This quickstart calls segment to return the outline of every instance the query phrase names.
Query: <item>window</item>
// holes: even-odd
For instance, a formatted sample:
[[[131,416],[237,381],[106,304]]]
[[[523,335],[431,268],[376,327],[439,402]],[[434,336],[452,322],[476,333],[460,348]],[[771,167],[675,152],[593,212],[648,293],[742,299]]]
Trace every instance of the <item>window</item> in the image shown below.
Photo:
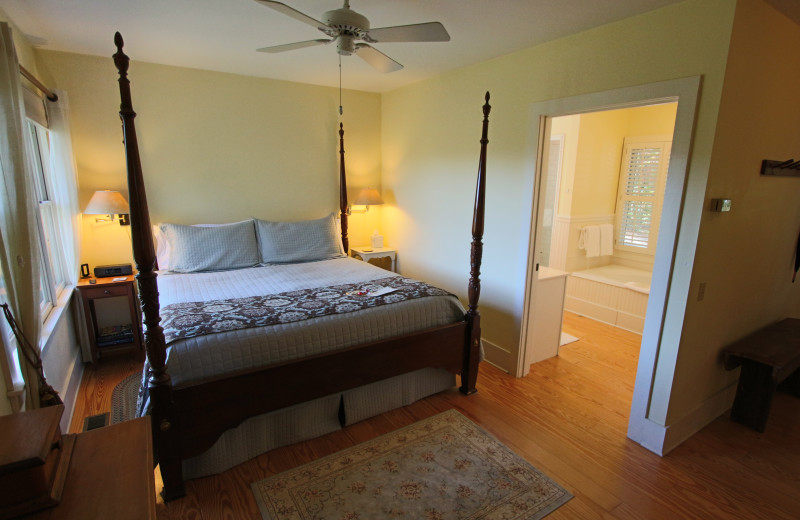
[[[57,221],[57,206],[54,198],[53,181],[49,166],[50,162],[49,133],[47,129],[28,119],[27,123],[28,129],[27,137],[30,141],[32,153],[32,163],[33,183],[39,207],[39,222],[41,246],[42,253],[40,275],[41,284],[40,295],[41,318],[43,322],[55,305],[60,291],[67,285],[67,277],[62,244]]]
[[[626,138],[624,144],[616,212],[617,234],[615,244],[617,249],[654,255],[671,148],[671,140],[667,138]]]

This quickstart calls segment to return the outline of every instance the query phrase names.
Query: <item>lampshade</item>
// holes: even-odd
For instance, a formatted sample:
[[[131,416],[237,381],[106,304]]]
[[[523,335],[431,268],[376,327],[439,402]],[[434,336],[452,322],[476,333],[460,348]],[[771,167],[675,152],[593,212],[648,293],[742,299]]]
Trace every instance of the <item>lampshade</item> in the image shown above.
[[[355,205],[379,205],[384,203],[379,192],[373,188],[363,188],[359,193],[356,199],[353,203]]]
[[[101,191],[96,191],[90,200],[83,214],[105,214],[109,215],[120,214],[129,214],[129,208],[128,203],[119,191],[103,190]]]

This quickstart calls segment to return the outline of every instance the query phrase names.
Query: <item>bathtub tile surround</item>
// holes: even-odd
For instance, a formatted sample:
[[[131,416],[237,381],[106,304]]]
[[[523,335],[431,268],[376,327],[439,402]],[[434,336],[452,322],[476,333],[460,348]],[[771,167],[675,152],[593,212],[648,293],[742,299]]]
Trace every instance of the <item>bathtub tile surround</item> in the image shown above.
[[[572,312],[640,334],[643,330],[649,295],[651,272],[618,265],[605,266],[571,273],[567,281],[564,309]]]

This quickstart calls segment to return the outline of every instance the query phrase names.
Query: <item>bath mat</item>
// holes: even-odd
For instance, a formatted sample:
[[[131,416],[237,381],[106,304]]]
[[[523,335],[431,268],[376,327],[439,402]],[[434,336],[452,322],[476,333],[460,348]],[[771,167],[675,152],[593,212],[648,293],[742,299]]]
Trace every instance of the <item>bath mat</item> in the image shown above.
[[[580,339],[576,337],[566,333],[562,332],[561,335],[560,342],[560,346],[564,346],[565,345],[579,340]]]
[[[360,519],[397,517],[420,519],[498,519],[533,520],[542,518],[571,499],[572,495],[493,437],[455,410],[450,410],[406,427],[252,484],[252,489],[264,520]]]
[[[111,415],[111,423],[114,424],[124,421],[136,418],[136,407],[139,387],[141,380],[141,374],[132,374],[116,385],[112,392]]]

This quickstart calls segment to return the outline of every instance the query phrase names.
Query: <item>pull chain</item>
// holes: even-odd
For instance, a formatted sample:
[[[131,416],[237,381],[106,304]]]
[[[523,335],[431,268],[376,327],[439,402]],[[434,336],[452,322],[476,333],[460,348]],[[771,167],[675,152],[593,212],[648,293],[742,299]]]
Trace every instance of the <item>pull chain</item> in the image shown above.
[[[342,101],[342,74],[341,59],[341,55],[339,55],[339,99],[340,103],[339,108],[339,114],[341,115],[343,114]]]

